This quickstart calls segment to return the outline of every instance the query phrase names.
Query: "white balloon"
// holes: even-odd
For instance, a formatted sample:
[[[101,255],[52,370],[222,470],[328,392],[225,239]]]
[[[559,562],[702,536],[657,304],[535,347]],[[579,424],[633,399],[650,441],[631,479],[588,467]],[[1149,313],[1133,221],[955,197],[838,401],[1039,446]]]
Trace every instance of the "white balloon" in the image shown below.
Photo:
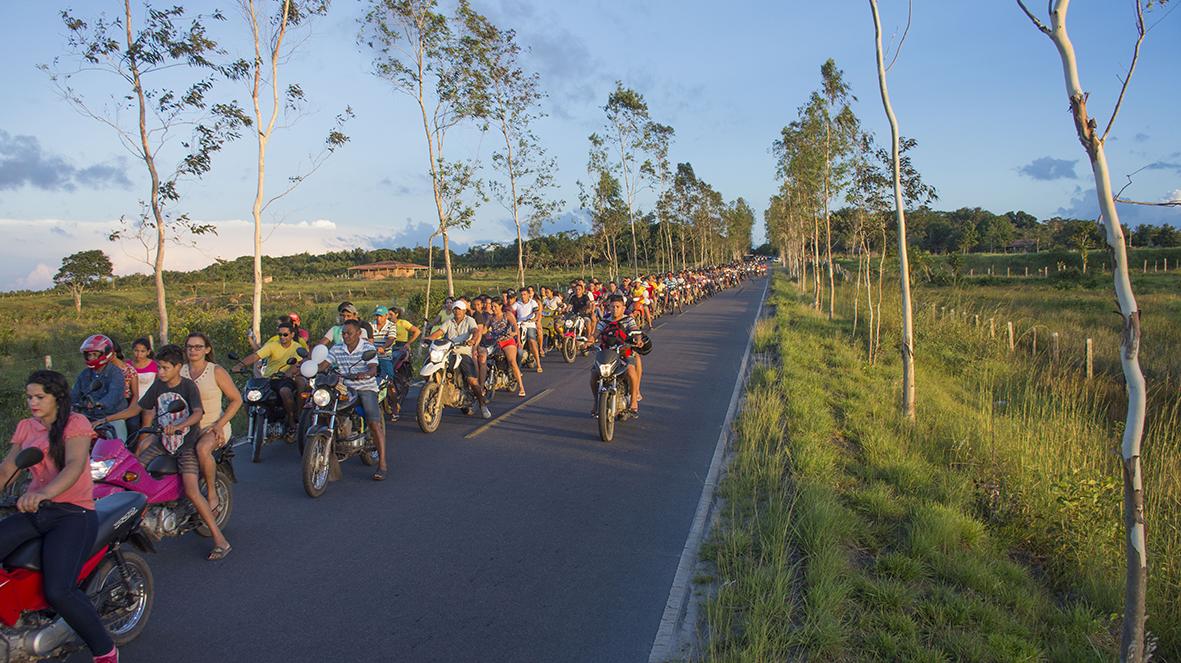
[[[301,374],[306,378],[311,378],[315,377],[318,371],[318,363],[312,360],[308,360],[301,363],[300,370]]]
[[[310,359],[314,362],[318,364],[326,360],[329,353],[328,347],[324,345],[318,345],[311,350]]]

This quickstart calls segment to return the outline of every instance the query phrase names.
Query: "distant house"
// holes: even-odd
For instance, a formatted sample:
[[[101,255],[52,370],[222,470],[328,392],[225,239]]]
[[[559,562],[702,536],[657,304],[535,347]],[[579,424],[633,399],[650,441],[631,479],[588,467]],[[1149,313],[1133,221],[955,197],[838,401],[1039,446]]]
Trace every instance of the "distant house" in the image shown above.
[[[428,267],[416,264],[394,261],[381,261],[375,263],[353,266],[348,268],[351,276],[374,280],[388,278],[412,278],[420,271],[426,271]]]
[[[1010,243],[1006,248],[1006,252],[1023,252],[1027,253],[1032,252],[1037,252],[1039,249],[1039,242],[1034,239],[1017,239]]]

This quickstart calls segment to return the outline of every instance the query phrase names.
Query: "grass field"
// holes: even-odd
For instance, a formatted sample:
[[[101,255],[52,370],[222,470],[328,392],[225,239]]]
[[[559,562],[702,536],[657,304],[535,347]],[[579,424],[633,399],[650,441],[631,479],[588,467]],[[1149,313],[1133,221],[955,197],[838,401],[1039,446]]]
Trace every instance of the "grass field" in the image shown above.
[[[77,349],[86,335],[104,333],[119,341],[128,357],[133,339],[155,333],[158,326],[153,288],[141,287],[104,290],[84,295],[82,315],[75,315],[72,298],[67,293],[53,292],[0,296],[0,431],[11,431],[17,419],[24,416],[23,383],[30,371],[43,366],[45,354],[52,357],[53,366],[72,380],[84,366]],[[407,308],[409,318],[417,325],[423,318],[426,278],[371,281],[336,279],[308,282],[267,284],[264,291],[263,330],[267,334],[279,316],[295,310],[313,335],[321,334],[335,322],[337,304],[350,299],[366,315],[375,305],[396,303]],[[218,282],[174,287],[168,292],[172,342],[180,342],[189,331],[202,331],[210,336],[215,347],[215,358],[224,364],[227,351],[243,356],[250,351],[245,335],[250,325],[251,283]],[[491,293],[515,284],[516,271],[507,269],[465,274],[456,280],[457,294]],[[530,283],[558,285],[579,274],[560,272],[530,274]],[[446,292],[446,280],[435,277],[431,287],[432,311],[437,311]],[[0,447],[6,446],[8,434],[1,434]]]
[[[1116,659],[1124,571],[1118,443],[1122,414],[1119,378],[1103,374],[1088,382],[1075,371],[1015,352],[964,318],[920,313],[916,322],[918,421],[913,426],[898,416],[897,298],[886,295],[882,361],[874,368],[865,363],[864,332],[855,337],[844,305],[834,322],[810,309],[811,298],[780,277],[770,298],[775,314],[756,326],[756,364],[738,423],[735,459],[720,489],[724,501],[720,523],[704,553],[715,567],[713,596],[706,607],[707,659],[717,661],[1100,661]],[[1181,660],[1181,411],[1176,392],[1157,388],[1153,394],[1143,456],[1150,560],[1149,627],[1158,660]],[[1018,300],[1046,299],[1027,311],[1074,334],[1074,304],[1024,291]],[[992,287],[961,286],[963,291],[919,287],[915,298],[922,303],[953,292],[963,302],[1008,312],[1007,303],[987,300]],[[851,304],[852,293],[842,289],[838,296]]]

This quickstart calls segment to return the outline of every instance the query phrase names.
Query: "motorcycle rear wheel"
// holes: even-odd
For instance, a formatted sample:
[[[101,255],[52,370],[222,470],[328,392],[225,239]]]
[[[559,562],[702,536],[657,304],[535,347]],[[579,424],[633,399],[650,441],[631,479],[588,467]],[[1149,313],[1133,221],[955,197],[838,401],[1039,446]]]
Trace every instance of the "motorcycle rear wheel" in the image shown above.
[[[562,348],[563,356],[567,364],[568,363],[574,363],[576,356],[576,342],[574,337],[565,337]]]
[[[331,463],[329,455],[332,451],[329,436],[323,432],[310,437],[302,461],[302,475],[305,491],[311,498],[318,498],[325,492],[329,479]]]
[[[418,397],[417,408],[417,422],[421,430],[425,433],[432,433],[437,430],[441,422],[443,407],[441,401],[442,395],[440,382],[432,379],[423,385]]]
[[[253,463],[258,463],[261,459],[262,448],[265,445],[267,432],[267,420],[265,412],[260,412],[255,415],[253,423],[252,448],[252,454],[251,459]]]
[[[616,412],[615,407],[616,400],[614,395],[608,392],[600,392],[598,396],[598,421],[600,437],[603,442],[612,442],[614,433]]]
[[[215,523],[219,529],[224,529],[229,520],[232,511],[233,503],[232,483],[226,472],[219,467],[215,473],[215,489],[218,497],[220,510],[215,515]],[[195,530],[200,536],[209,537],[211,532],[202,522]],[[208,494],[203,480],[199,480],[199,490]]]
[[[106,557],[99,565],[87,586],[86,593],[99,614],[100,619],[118,646],[126,645],[137,638],[145,628],[154,603],[154,579],[147,561],[137,553],[124,547],[121,551],[124,567],[138,595],[127,609],[116,605],[107,605],[107,601],[116,601],[126,598],[128,589],[117,564],[111,556]]]

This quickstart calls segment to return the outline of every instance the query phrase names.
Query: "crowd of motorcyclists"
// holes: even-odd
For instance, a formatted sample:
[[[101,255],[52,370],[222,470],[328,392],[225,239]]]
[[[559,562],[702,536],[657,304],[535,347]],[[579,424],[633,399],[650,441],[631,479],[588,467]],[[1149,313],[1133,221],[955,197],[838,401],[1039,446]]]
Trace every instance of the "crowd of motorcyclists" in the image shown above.
[[[555,352],[571,363],[580,355],[597,352],[591,376],[592,413],[603,424],[638,417],[642,400],[643,358],[653,346],[647,334],[660,316],[678,311],[766,269],[764,262],[742,263],[608,281],[576,279],[564,287],[535,286],[446,299],[436,315],[416,326],[398,306],[377,305],[367,320],[351,301],[338,305],[338,322],[317,338],[310,335],[294,311],[275,320],[272,336],[261,342],[248,333],[252,353],[216,364],[213,343],[205,333],[190,332],[182,344],[154,347],[146,337],[134,341],[130,361],[111,337],[95,333],[79,347],[86,366],[69,388],[62,374],[41,369],[28,377],[26,395],[30,416],[19,423],[0,471],[4,489],[25,468],[32,478],[0,524],[0,574],[9,573],[9,558],[35,538],[42,540],[39,565],[44,604],[31,604],[10,623],[0,612],[0,634],[10,650],[20,629],[49,629],[65,621],[98,662],[118,661],[118,649],[143,626],[119,627],[151,582],[135,584],[119,545],[131,541],[150,549],[135,536],[141,530],[153,539],[195,530],[213,540],[208,560],[223,560],[233,549],[223,530],[232,504],[234,417],[246,407],[248,429],[238,437],[251,444],[255,463],[270,440],[298,442],[303,457],[304,483],[309,495],[318,496],[342,460],[355,455],[374,468],[372,480],[383,481],[388,474],[387,423],[398,421],[416,372],[421,382],[415,417],[423,432],[437,429],[444,406],[490,419],[489,403],[500,389],[526,398],[525,373],[543,373],[543,358]],[[75,581],[94,555],[110,555],[127,585],[99,608]],[[125,517],[103,507],[105,495],[143,494]],[[27,660],[60,653],[79,644],[66,638],[50,651],[27,651]],[[235,385],[232,374],[247,374],[244,386]]]

